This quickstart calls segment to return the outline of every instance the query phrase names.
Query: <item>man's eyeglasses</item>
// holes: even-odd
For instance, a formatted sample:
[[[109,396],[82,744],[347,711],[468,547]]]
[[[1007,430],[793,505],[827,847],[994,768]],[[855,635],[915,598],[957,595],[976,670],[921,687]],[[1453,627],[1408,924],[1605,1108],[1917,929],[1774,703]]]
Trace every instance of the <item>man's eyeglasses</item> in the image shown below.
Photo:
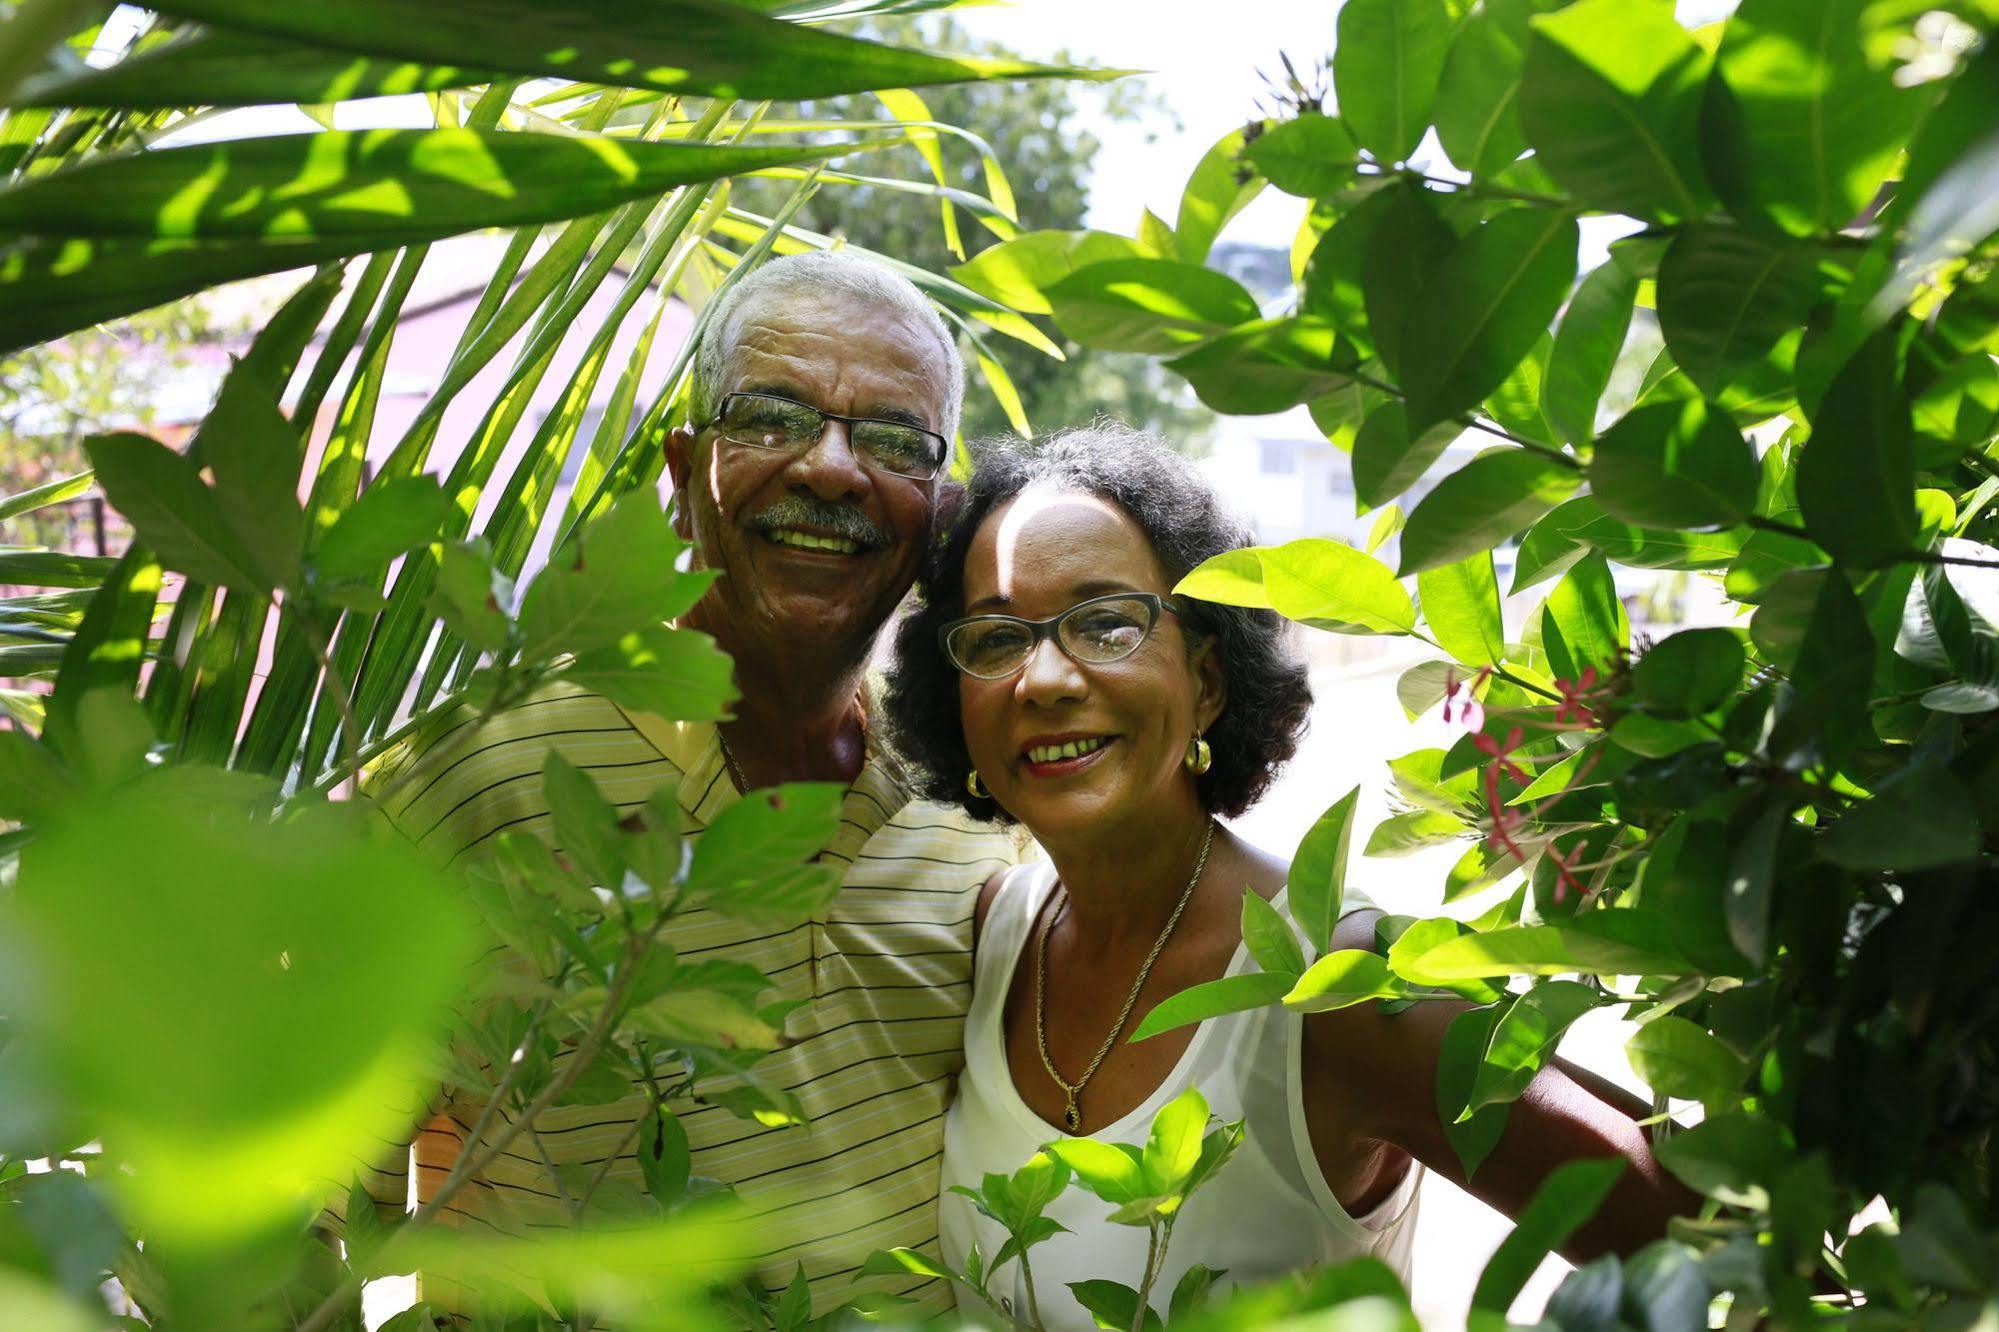
[[[798,454],[817,446],[830,420],[847,425],[850,447],[865,467],[919,480],[931,479],[939,472],[948,456],[948,443],[941,434],[903,422],[838,415],[784,397],[761,393],[729,393],[722,398],[716,417],[706,425],[716,427],[721,437],[741,446]]]
[[[940,628],[939,641],[946,656],[961,673],[978,679],[1001,680],[1019,671],[1043,638],[1053,637],[1059,648],[1075,662],[1092,665],[1110,664],[1130,656],[1147,640],[1162,611],[1179,612],[1175,602],[1151,593],[1119,593],[1084,600],[1048,620],[1033,621],[997,614],[975,616],[951,621]]]

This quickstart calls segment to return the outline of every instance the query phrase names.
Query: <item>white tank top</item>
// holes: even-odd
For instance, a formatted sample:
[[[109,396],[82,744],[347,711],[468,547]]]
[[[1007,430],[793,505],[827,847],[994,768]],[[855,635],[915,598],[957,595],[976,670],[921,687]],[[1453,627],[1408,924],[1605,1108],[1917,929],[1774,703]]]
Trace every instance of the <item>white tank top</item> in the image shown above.
[[[1144,1102],[1115,1122],[1086,1136],[1143,1145],[1156,1112],[1192,1084],[1223,1121],[1245,1120],[1244,1143],[1228,1164],[1190,1199],[1176,1224],[1165,1266],[1153,1287],[1152,1305],[1162,1311],[1181,1277],[1196,1262],[1227,1272],[1217,1289],[1373,1254],[1407,1284],[1420,1163],[1386,1200],[1361,1218],[1350,1217],[1325,1182],[1309,1140],[1301,1080],[1302,1018],[1282,1009],[1266,1008],[1204,1020],[1173,1070]],[[973,994],[965,1031],[966,1065],[946,1119],[943,1185],[977,1187],[987,1172],[1013,1173],[1044,1144],[1067,1135],[1039,1118],[1018,1094],[1008,1066],[1002,1017],[1017,961],[1056,878],[1052,864],[1041,860],[1012,871],[991,904],[978,941]],[[1069,1229],[1030,1250],[1038,1306],[1048,1332],[1094,1332],[1096,1322],[1068,1291],[1066,1283],[1103,1278],[1136,1287],[1144,1269],[1147,1229],[1107,1222],[1111,1206],[1074,1184],[1045,1213]],[[1005,1244],[1006,1233],[959,1195],[945,1191],[940,1204],[941,1245],[949,1263],[960,1270],[973,1243],[987,1260]],[[987,1288],[1009,1313],[1025,1309],[1025,1291],[1016,1260],[993,1277]],[[989,1324],[993,1315],[973,1295],[959,1291],[960,1314]],[[1225,974],[1236,975],[1251,969],[1247,947],[1239,946]]]

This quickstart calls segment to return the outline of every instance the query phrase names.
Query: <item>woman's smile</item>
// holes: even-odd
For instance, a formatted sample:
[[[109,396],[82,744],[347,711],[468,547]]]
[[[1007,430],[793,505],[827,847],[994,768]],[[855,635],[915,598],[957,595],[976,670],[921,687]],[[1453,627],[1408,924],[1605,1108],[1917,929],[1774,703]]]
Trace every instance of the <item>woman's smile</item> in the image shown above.
[[[1020,748],[1022,766],[1029,775],[1038,778],[1062,777],[1080,772],[1096,764],[1118,737],[1107,733],[1073,733],[1035,737]]]

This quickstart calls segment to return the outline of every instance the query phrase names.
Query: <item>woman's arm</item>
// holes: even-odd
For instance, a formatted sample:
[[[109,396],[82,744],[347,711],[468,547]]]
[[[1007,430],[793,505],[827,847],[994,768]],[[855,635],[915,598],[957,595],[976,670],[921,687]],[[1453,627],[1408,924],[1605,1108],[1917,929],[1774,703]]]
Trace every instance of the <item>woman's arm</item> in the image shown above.
[[[1329,1177],[1387,1144],[1409,1154],[1510,1217],[1517,1217],[1550,1172],[1571,1159],[1622,1156],[1629,1166],[1597,1213],[1560,1250],[1578,1264],[1607,1252],[1627,1254],[1664,1235],[1669,1218],[1697,1213],[1701,1200],[1661,1168],[1633,1117],[1577,1080],[1559,1060],[1544,1068],[1514,1105],[1499,1143],[1468,1181],[1446,1134],[1434,1100],[1438,1053],[1450,1022],[1471,1005],[1431,1000],[1389,1017],[1374,1003],[1305,1018],[1305,1101],[1315,1149]],[[1337,947],[1367,946],[1361,937],[1334,940]],[[1605,1082],[1612,1096],[1629,1097]]]

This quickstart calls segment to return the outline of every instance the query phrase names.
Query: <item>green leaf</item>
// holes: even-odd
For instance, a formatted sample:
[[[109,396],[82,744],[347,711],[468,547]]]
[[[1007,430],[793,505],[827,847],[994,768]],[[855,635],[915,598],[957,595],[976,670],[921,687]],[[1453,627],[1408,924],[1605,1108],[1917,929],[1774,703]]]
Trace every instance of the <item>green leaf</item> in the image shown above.
[[[1407,329],[1424,309],[1418,300],[1443,263],[1459,248],[1458,234],[1440,217],[1435,195],[1413,182],[1398,179],[1354,209],[1354,228],[1359,234],[1340,246],[1330,258],[1336,290],[1356,280],[1363,296],[1369,336],[1375,353],[1399,382],[1403,373],[1402,353]]]
[[[508,641],[510,626],[506,611],[512,600],[512,582],[494,569],[488,547],[483,539],[469,544],[447,543],[436,547],[439,563],[436,588],[429,605],[451,630],[478,647],[492,652],[502,649]]]
[[[1598,553],[1591,553],[1572,567],[1548,598],[1542,626],[1543,645],[1548,655],[1550,672],[1558,679],[1577,681],[1588,668],[1595,667],[1600,678],[1611,672],[1629,644],[1629,622],[1607,561]]]
[[[1260,971],[1198,984],[1173,994],[1153,1007],[1136,1026],[1128,1039],[1134,1042],[1219,1015],[1265,1007],[1278,1002],[1295,984],[1298,972]]]
[[[1482,550],[1491,550],[1572,493],[1580,481],[1580,473],[1540,454],[1514,447],[1485,453],[1442,480],[1412,511],[1401,540],[1401,574],[1405,575],[1453,563]]]
[[[1291,924],[1260,894],[1252,890],[1245,893],[1241,921],[1243,939],[1260,969],[1268,973],[1287,973],[1293,976],[1305,971],[1306,961]]]
[[[1479,551],[1453,564],[1421,572],[1416,576],[1424,623],[1439,646],[1450,653],[1460,663],[1474,667],[1497,663],[1505,655],[1505,637],[1495,572],[1490,551]]]
[[[1310,199],[1331,194],[1352,181],[1358,156],[1353,138],[1338,118],[1307,112],[1275,126],[1248,143],[1243,156],[1267,181],[1286,193]]]
[[[1333,929],[1340,919],[1354,824],[1354,816],[1361,789],[1358,785],[1322,813],[1299,844],[1287,876],[1287,903],[1290,914],[1314,949],[1320,954],[1330,951]]]
[[[1549,1298],[1544,1317],[1558,1328],[1566,1330],[1616,1326],[1624,1285],[1621,1262],[1616,1254],[1605,1254],[1571,1272]]]
[[[612,644],[579,655],[562,676],[607,697],[622,707],[673,720],[716,720],[729,715],[729,706],[741,696],[733,682],[733,664],[708,635],[692,630],[652,626],[630,632]]]
[[[691,1149],[685,1128],[671,1111],[662,1107],[651,1112],[640,1131],[638,1161],[648,1192],[661,1207],[671,1207],[685,1194],[691,1173]]]
[[[1702,1123],[1660,1139],[1653,1149],[1660,1163],[1691,1188],[1727,1204],[1760,1210],[1769,1206],[1767,1183],[1790,1156],[1782,1126],[1762,1114],[1731,1113],[1709,1116]]]
[[[1684,975],[1693,970],[1687,962],[1662,946],[1671,935],[1655,918],[1634,908],[1589,912],[1564,923],[1510,927],[1461,937],[1444,943],[1400,968],[1405,979],[1420,985],[1444,985],[1456,980],[1512,974]]]
[[[1910,405],[1899,384],[1895,360],[1895,331],[1891,326],[1869,340],[1832,382],[1815,417],[1811,436],[1797,463],[1798,502],[1813,539],[1841,562],[1866,567],[1891,562],[1912,548],[1917,528]]]
[[[1322,320],[1302,315],[1246,323],[1165,364],[1188,380],[1204,405],[1231,415],[1273,414],[1334,392],[1352,381],[1334,366],[1353,362],[1339,345],[1336,328]]]
[[[189,460],[212,470],[217,505],[237,544],[252,561],[255,573],[269,587],[291,587],[297,580],[305,517],[297,496],[302,456],[298,436],[277,405],[277,388],[262,378],[253,362],[243,361],[229,373],[210,412],[189,448]]]
[[[1754,453],[1726,414],[1702,400],[1639,406],[1599,437],[1588,470],[1592,491],[1605,510],[1639,525],[1664,528],[1717,529],[1738,524],[1754,510],[1760,473]]]
[[[485,0],[463,7],[440,7],[417,0],[332,0],[291,11],[250,0],[173,0],[161,11],[247,32],[290,38],[309,45],[442,65],[464,64],[501,73],[733,98],[798,100],[878,89],[1024,77],[1075,76],[1083,72],[1018,61],[944,55],[890,47],[771,17],[723,0],[666,0],[627,13],[551,8],[532,0]]]
[[[1699,153],[1699,111],[1711,58],[1676,22],[1670,7],[1619,0],[1584,0],[1535,20],[1522,77],[1519,105],[1522,126],[1539,166],[1562,187],[1593,208],[1644,218],[1687,220],[1701,215],[1710,205]]]
[[[1735,386],[1757,382],[1758,375],[1787,372],[1800,330],[1820,294],[1822,283],[1813,249],[1794,240],[1714,223],[1683,228],[1675,235],[1659,268],[1658,319],[1671,359],[1704,394],[1717,400]]]
[[[1241,128],[1228,132],[1209,149],[1191,173],[1182,194],[1174,228],[1175,257],[1195,266],[1204,263],[1214,242],[1226,224],[1263,190],[1263,180],[1251,173],[1247,180],[1239,179],[1240,161],[1247,137]]]
[[[1147,1185],[1137,1148],[1103,1143],[1084,1138],[1063,1138],[1048,1144],[1044,1149],[1072,1169],[1079,1184],[1101,1199],[1114,1205],[1127,1203],[1147,1196]]]
[[[82,472],[45,483],[0,499],[0,520],[10,519],[76,498],[88,492],[94,479],[94,473],[87,470]]]
[[[1138,258],[1102,261],[1082,267],[1044,289],[1057,326],[1079,342],[1098,349],[1162,355],[1182,351],[1260,316],[1255,300],[1240,284],[1226,275],[1194,264],[1162,259]]]
[[[1308,537],[1277,547],[1253,547],[1227,552],[1203,562],[1177,584],[1174,593],[1222,603],[1274,609],[1286,617],[1339,633],[1409,633],[1416,625],[1415,608],[1408,595],[1384,564],[1339,541]]]
[[[1517,1217],[1515,1225],[1482,1272],[1473,1295],[1472,1308],[1503,1315],[1544,1257],[1561,1245],[1595,1214],[1626,1169],[1627,1163],[1622,1157],[1573,1159],[1552,1171]]]
[[[1738,216],[1765,215],[1787,230],[1801,235],[1836,231],[1855,222],[1893,168],[1930,96],[1923,88],[1897,86],[1896,62],[1888,56],[1898,40],[1910,41],[1920,6],[1868,4],[1865,0],[1746,0],[1728,18],[1717,55],[1706,114],[1709,167]]]
[[[1501,212],[1460,243],[1426,279],[1417,300],[1422,316],[1403,325],[1400,378],[1408,397],[1409,428],[1416,434],[1474,407],[1500,385],[1549,328],[1567,296],[1576,271],[1578,228],[1573,215],[1541,208],[1521,207]]]
[[[1282,1001],[1290,1010],[1306,1013],[1334,1011],[1373,999],[1394,998],[1406,993],[1406,986],[1391,972],[1384,957],[1364,949],[1336,950],[1318,959],[1298,980]]]
[[[913,1248],[900,1247],[887,1250],[874,1250],[865,1261],[859,1274],[863,1276],[892,1276],[913,1275],[946,1280],[955,1279],[955,1274],[939,1262]]]
[[[1632,1068],[1657,1095],[1709,1102],[1737,1095],[1748,1073],[1743,1060],[1707,1030],[1683,1018],[1669,1015],[1653,1018],[1632,1035],[1624,1048]]]
[[[1400,975],[1400,963],[1428,951],[1443,942],[1469,932],[1469,927],[1447,916],[1414,921],[1396,937],[1386,952],[1390,969]],[[1478,1004],[1489,1004],[1507,996],[1505,991],[1482,980],[1456,981],[1446,988]]]
[[[213,492],[202,484],[192,463],[171,449],[143,435],[122,432],[88,439],[84,445],[111,504],[131,522],[140,539],[156,552],[163,564],[202,582],[246,592],[262,591],[267,585],[255,574],[253,561],[231,534]]]
[[[1014,239],[991,246],[949,271],[963,285],[1025,314],[1053,314],[1045,293],[1048,288],[1083,267],[1101,262],[1152,257],[1144,246],[1125,237],[1098,231],[1042,231],[1027,232]]]
[[[1442,766],[1446,751],[1437,747],[1414,751],[1389,762],[1390,776],[1397,790],[1406,798],[1420,807],[1448,814],[1461,815],[1475,798],[1476,774],[1469,770],[1448,778],[1442,777]]]
[[[53,816],[74,793],[75,783],[59,761],[38,741],[19,729],[0,730],[0,819],[38,825]]]
[[[1209,1291],[1217,1278],[1226,1274],[1225,1270],[1212,1269],[1198,1262],[1188,1267],[1176,1284],[1169,1303],[1169,1323],[1192,1317],[1206,1305]]]
[[[1407,410],[1401,401],[1381,403],[1368,413],[1353,442],[1353,475],[1357,499],[1364,505],[1379,505],[1403,493],[1418,481],[1463,429],[1455,419],[1439,423],[1412,440],[1409,434]]]
[[[1097,1328],[1113,1332],[1131,1332],[1139,1315],[1139,1294],[1134,1288],[1110,1280],[1093,1279],[1077,1282],[1065,1283],[1078,1303],[1091,1315]],[[1148,1306],[1138,1332],[1159,1332],[1163,1325],[1156,1313]]]
[[[1407,855],[1454,840],[1475,830],[1456,814],[1425,809],[1406,812],[1392,816],[1374,829],[1363,852],[1366,857],[1389,858]]]
[[[1508,1004],[1500,1003],[1468,1010],[1453,1018],[1440,1045],[1435,1085],[1435,1101],[1438,1117],[1469,1181],[1502,1135],[1512,1105],[1504,1102],[1488,1105],[1462,1121],[1459,1116],[1468,1101],[1494,1027],[1503,1018]]]
[[[585,527],[580,537],[559,551],[523,596],[520,619],[524,640],[522,654],[527,661],[543,660],[559,652],[582,653],[614,644],[634,630],[650,627],[684,612],[707,586],[707,580],[678,572],[674,560],[684,547],[649,489],[628,494]]]
[[[1191,1086],[1163,1106],[1153,1119],[1141,1162],[1149,1190],[1154,1194],[1169,1195],[1182,1191],[1188,1176],[1200,1159],[1201,1145],[1210,1117],[1208,1104],[1197,1088]]]
[[[1639,280],[1614,260],[1594,269],[1582,280],[1561,319],[1541,389],[1541,411],[1566,443],[1583,444],[1594,438],[1597,410],[1623,345],[1631,322]]]
[[[1453,19],[1443,0],[1348,0],[1338,13],[1333,59],[1333,80],[1341,114],[1362,146],[1384,165],[1408,159],[1426,130],[1453,32]]]
[[[1071,1172],[1068,1166],[1044,1152],[1038,1152],[1010,1177],[1009,1187],[1014,1203],[1023,1219],[1037,1216],[1068,1188]]]
[[[1556,1050],[1563,1035],[1577,1019],[1605,1001],[1596,989],[1577,981],[1543,981],[1516,998],[1495,1026],[1464,1106],[1456,1114],[1461,1123],[1488,1105],[1517,1100]]]
[[[1520,127],[1517,101],[1530,31],[1528,20],[1532,15],[1559,7],[1560,0],[1489,0],[1458,23],[1440,81],[1433,113],[1439,140],[1454,164],[1474,176],[1492,177],[1518,157],[1527,145]]]
[[[543,792],[551,810],[558,847],[597,885],[617,893],[622,883],[624,870],[616,809],[605,799],[591,779],[552,747],[543,764]]]
[[[434,541],[452,506],[451,500],[430,476],[389,477],[368,486],[319,538],[311,559],[321,578],[330,581],[377,581],[390,560]]]
[[[838,783],[788,783],[748,793],[719,812],[696,844],[687,875],[688,904],[706,904],[736,916],[755,918],[762,908],[792,916],[779,876],[818,855],[836,834],[845,791]],[[829,871],[830,864],[805,867]]]
[[[1641,703],[1666,717],[1696,717],[1711,711],[1733,696],[1741,683],[1746,657],[1739,634],[1725,628],[1686,629],[1659,642],[1640,656],[1632,671],[1634,691]]]
[[[1876,785],[1869,799],[1838,819],[1827,832],[1819,849],[1828,860],[1851,869],[1866,871],[1916,870],[1978,860],[1982,843],[1979,808],[1971,790],[1940,760],[1915,760]]]

